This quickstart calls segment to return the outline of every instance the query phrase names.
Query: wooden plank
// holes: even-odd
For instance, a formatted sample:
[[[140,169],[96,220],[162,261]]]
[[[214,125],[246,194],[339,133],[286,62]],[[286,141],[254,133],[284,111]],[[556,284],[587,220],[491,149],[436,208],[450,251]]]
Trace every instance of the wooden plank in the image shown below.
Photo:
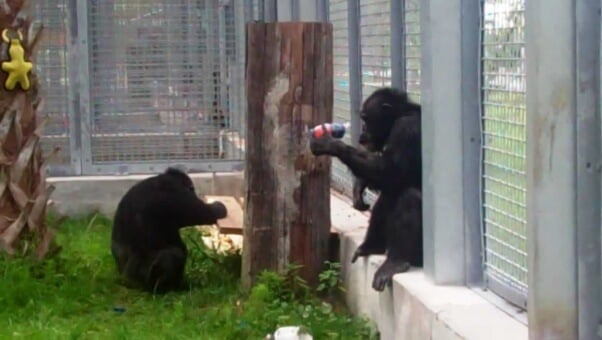
[[[205,195],[204,200],[209,203],[216,201],[222,202],[226,207],[228,211],[228,216],[225,218],[217,221],[217,225],[219,228],[221,233],[228,234],[237,234],[242,235],[243,223],[243,212],[242,207],[238,201],[234,197],[228,196],[221,196]]]
[[[330,23],[287,22],[283,23],[251,23],[247,25],[247,103],[248,111],[245,179],[246,185],[242,281],[244,287],[249,288],[258,274],[264,270],[281,270],[291,263],[304,265],[299,274],[311,285],[316,285],[329,251],[330,225],[330,157],[313,157],[308,146],[308,129],[318,124],[332,120],[332,27]]]

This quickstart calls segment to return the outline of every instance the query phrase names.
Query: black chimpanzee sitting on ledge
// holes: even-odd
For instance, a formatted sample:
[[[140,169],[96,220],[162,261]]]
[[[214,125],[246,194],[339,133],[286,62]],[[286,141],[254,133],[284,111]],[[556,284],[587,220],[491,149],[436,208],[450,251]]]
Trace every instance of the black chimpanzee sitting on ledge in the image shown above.
[[[318,138],[312,137],[310,147],[313,155],[328,155],[336,157],[346,165],[357,178],[370,188],[378,191],[379,195],[372,209],[369,225],[365,239],[355,252],[352,262],[356,261],[358,257],[374,254],[386,254],[386,259],[374,276],[372,285],[375,290],[382,291],[386,285],[391,283],[394,274],[407,271],[412,266],[423,266],[422,214],[421,106],[408,100],[407,93],[391,88],[381,88],[372,93],[362,105],[361,118],[363,123],[361,139],[366,149],[358,149],[328,135]]]
[[[179,229],[189,226],[215,224],[217,220],[227,216],[227,209],[220,201],[208,204],[197,197],[192,181],[188,175],[176,168],[168,168],[164,173],[142,180],[131,187],[118,204],[113,223],[111,251],[116,263],[118,272],[126,278],[127,286],[141,288],[151,292],[162,293],[183,288],[183,278],[188,251],[179,234]]]

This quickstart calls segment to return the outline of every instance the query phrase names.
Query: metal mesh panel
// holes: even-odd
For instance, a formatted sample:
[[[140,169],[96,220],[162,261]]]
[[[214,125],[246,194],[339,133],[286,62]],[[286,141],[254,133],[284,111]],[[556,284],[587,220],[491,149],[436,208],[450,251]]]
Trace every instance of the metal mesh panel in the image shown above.
[[[404,43],[405,77],[404,77],[406,89],[411,99],[420,103],[421,55],[420,24],[420,0],[404,0]]]
[[[70,166],[69,129],[68,104],[68,90],[69,82],[67,70],[67,60],[68,56],[67,49],[69,39],[67,29],[67,0],[48,0],[44,1],[36,1],[31,9],[31,15],[41,21],[33,23],[36,30],[40,23],[44,26],[44,36],[40,43],[36,54],[34,67],[41,83],[44,102],[39,119],[46,115],[49,119],[44,131],[44,135],[41,140],[41,145],[45,155],[57,146],[61,149],[58,155],[49,161],[49,165]]]
[[[361,37],[362,79],[362,91],[364,99],[378,88],[391,85],[391,81],[390,18],[390,0],[367,0],[361,2],[360,9],[360,21],[361,25],[360,32]]]
[[[340,122],[345,122],[350,120],[350,106],[349,79],[349,60],[347,0],[334,0],[329,2],[329,17],[333,27],[333,64],[334,86],[333,116],[335,121]],[[350,195],[352,191],[353,176],[347,167],[337,159],[332,159],[332,183],[334,187]],[[351,139],[350,134],[346,134],[343,140],[347,143],[351,143]]]
[[[162,162],[194,160],[217,160],[226,157],[223,148],[223,131],[232,128],[230,92],[231,71],[239,69],[228,64],[232,59],[237,45],[232,36],[234,11],[219,6],[219,0],[105,0],[89,2],[89,22],[92,118],[90,123],[92,164],[135,162]],[[242,159],[242,153],[227,154],[228,159]]]
[[[259,20],[259,0],[252,0],[252,9],[251,18],[254,20]]]
[[[223,3],[219,10],[220,20],[220,60],[221,86],[219,92],[224,94],[221,104],[229,129],[221,128],[220,143],[221,156],[227,159],[235,159],[242,158],[243,147],[242,142],[245,138],[246,124],[246,103],[245,80],[245,51],[246,47],[245,38],[245,17],[244,0],[230,0]]]
[[[360,19],[362,82],[363,101],[378,88],[391,85],[391,67],[390,8],[390,0],[367,0],[360,3]],[[374,203],[377,196],[374,192],[366,189],[365,196],[365,201],[370,204]]]
[[[484,217],[483,224],[484,231],[486,275],[489,282],[496,282],[509,291],[525,295],[527,287],[526,194],[525,156],[526,152],[526,127],[524,27],[524,0],[486,0],[483,4],[482,33],[482,62],[483,160],[482,182],[483,186],[482,200]],[[501,295],[512,294],[498,291]]]

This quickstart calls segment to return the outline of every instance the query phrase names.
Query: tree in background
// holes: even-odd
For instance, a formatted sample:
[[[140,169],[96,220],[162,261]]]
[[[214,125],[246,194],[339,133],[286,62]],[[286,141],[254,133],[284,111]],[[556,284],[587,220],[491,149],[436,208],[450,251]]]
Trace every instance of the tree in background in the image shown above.
[[[42,100],[39,81],[35,73],[35,67],[31,68],[36,49],[41,37],[42,27],[36,30],[32,29],[32,19],[27,15],[29,3],[25,0],[5,0],[0,7],[0,31],[4,33],[0,48],[0,59],[2,66],[0,73],[0,249],[8,255],[33,255],[38,259],[42,259],[49,255],[55,232],[47,225],[45,216],[48,199],[55,187],[46,185],[46,160],[43,155],[40,143],[44,122],[39,120],[38,113],[42,106]]]

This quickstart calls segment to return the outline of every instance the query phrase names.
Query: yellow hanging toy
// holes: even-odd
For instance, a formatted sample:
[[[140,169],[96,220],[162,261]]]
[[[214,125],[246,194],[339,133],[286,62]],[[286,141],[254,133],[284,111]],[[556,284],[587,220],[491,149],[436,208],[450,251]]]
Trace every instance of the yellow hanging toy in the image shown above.
[[[1,69],[9,74],[4,85],[7,90],[11,90],[15,89],[17,82],[23,90],[28,90],[30,87],[30,83],[28,75],[34,65],[30,62],[24,60],[25,52],[21,42],[23,40],[23,36],[21,32],[17,31],[19,37],[13,37],[9,40],[8,33],[9,29],[4,29],[2,32],[2,40],[7,43],[10,43],[8,53],[10,57],[10,61],[2,62]]]

